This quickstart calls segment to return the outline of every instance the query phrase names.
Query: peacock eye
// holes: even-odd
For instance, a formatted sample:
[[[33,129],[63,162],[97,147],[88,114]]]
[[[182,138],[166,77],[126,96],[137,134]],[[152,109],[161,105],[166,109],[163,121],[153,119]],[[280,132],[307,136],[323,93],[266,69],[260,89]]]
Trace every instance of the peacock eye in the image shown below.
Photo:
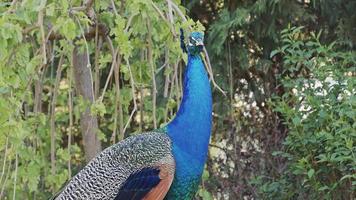
[[[192,37],[189,38],[189,43],[192,43],[190,44],[195,45],[196,44],[196,40]]]
[[[189,38],[188,45],[191,46],[195,46],[195,42],[196,43],[194,39],[190,36]]]

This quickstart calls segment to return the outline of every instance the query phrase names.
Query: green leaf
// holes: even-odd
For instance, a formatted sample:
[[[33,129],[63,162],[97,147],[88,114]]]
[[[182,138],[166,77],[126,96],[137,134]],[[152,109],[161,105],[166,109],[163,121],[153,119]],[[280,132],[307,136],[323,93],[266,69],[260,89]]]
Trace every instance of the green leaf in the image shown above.
[[[65,18],[61,17],[57,19],[56,24],[58,27],[59,31],[66,39],[71,40],[72,40],[76,37],[77,33],[77,29],[76,25],[72,19],[67,17]]]
[[[310,169],[307,173],[309,179],[312,178],[315,172],[315,170],[314,169]]]
[[[351,139],[345,139],[346,145],[346,147],[352,151],[353,149],[353,140]]]
[[[356,174],[351,174],[353,175],[348,174],[350,175],[346,175],[341,178],[340,181],[342,181],[346,179],[351,179],[349,178],[353,179],[356,179]]]
[[[170,98],[167,103],[167,107],[170,109],[172,109],[176,108],[177,104],[175,100],[172,98]]]
[[[328,190],[331,189],[327,186],[324,186],[322,187],[321,187],[317,190],[322,191]]]
[[[280,53],[280,50],[278,49],[274,50],[270,53],[270,58],[274,57],[276,54]]]
[[[205,189],[201,188],[198,193],[200,197],[204,200],[213,200],[213,198],[211,194],[212,193],[210,193]]]
[[[96,101],[93,105],[92,103],[91,109],[91,113],[103,117],[106,112],[106,110],[105,106],[102,101],[98,101],[100,100]]]
[[[205,181],[209,179],[210,175],[208,170],[204,169],[202,176],[202,179]]]

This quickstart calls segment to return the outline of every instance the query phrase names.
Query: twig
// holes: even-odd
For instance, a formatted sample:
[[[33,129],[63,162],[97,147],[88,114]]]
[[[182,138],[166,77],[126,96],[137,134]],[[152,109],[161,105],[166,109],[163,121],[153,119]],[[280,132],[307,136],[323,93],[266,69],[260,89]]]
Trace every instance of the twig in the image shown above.
[[[157,74],[163,69],[167,66],[168,66],[168,63],[165,61],[163,65],[156,70],[155,74]]]
[[[214,79],[212,68],[210,62],[209,56],[207,51],[204,46],[203,51],[205,55],[203,59],[208,72],[210,76],[210,78],[214,87],[217,88],[226,98],[226,92],[220,88],[217,84]]]
[[[231,51],[230,45],[231,44],[227,43],[228,53],[227,57],[227,61],[229,69],[229,77],[230,93],[230,114],[232,119],[234,120],[233,115],[233,102],[234,98],[233,94],[234,96],[233,89],[234,91],[233,86],[233,77],[232,68]]]
[[[18,167],[18,154],[16,150],[15,163],[15,174],[14,179],[13,194],[13,200],[17,199],[16,198],[16,187],[17,183]]]
[[[115,65],[116,65],[116,58],[118,55],[119,51],[118,47],[115,51],[114,49],[112,41],[110,37],[106,36],[106,38],[105,38],[109,45],[110,51],[111,49],[112,58],[113,62],[108,76],[101,96],[99,99],[101,103],[102,102],[104,97],[104,95],[108,86],[108,85],[113,73]],[[126,34],[131,24],[132,18],[131,21],[130,19],[126,25],[125,30]],[[120,59],[120,64],[121,62],[121,57]],[[133,14],[132,17],[134,16]]]
[[[94,80],[95,82],[94,87],[95,85],[94,91],[95,89],[94,97],[95,95],[95,99],[97,99],[99,94],[100,80],[99,60],[99,56],[102,42],[102,38],[98,36],[98,27],[96,24],[95,46],[95,53],[94,62],[95,68],[94,66],[95,72],[95,78]]]
[[[93,82],[93,77],[91,69],[90,56],[88,43],[85,36],[84,30],[81,25],[79,20],[76,16],[75,19],[76,19],[82,34],[84,40],[85,48],[86,46],[87,60],[87,67],[89,70],[88,69],[90,76],[90,80],[92,81],[90,81],[92,86],[91,87],[92,91],[91,92],[93,101],[95,101],[94,91]]]
[[[122,60],[122,56],[118,54],[115,58],[115,65],[114,69],[115,73],[115,109],[114,118],[115,124],[111,139],[112,140],[114,144],[116,141],[117,121],[119,121],[119,136],[121,136],[117,139],[121,140],[124,139],[123,122],[123,113],[122,104],[120,100],[121,99],[120,80],[120,68]],[[119,49],[115,50],[118,52]]]
[[[115,94],[115,102],[114,119],[114,126],[112,134],[110,141],[114,144],[116,143],[117,127],[118,115],[118,111],[119,95],[120,89],[118,85],[119,85],[119,80],[117,73],[115,73],[115,87],[116,85]],[[120,127],[121,129],[121,126]]]
[[[59,60],[54,88],[53,91],[53,93],[51,105],[50,127],[51,135],[51,170],[52,176],[55,176],[56,172],[56,139],[55,120],[55,112],[56,102],[58,94],[58,90],[61,76],[62,68],[64,57],[64,55],[62,54]]]
[[[3,162],[2,171],[0,179],[0,185],[2,182],[2,180],[5,173],[5,170],[7,159],[8,143],[9,138],[7,135],[6,137],[5,149],[4,156],[4,160]]]
[[[182,12],[176,4],[170,0],[166,0],[168,5],[172,5],[172,6],[176,11],[178,14],[183,20],[183,21],[187,21],[186,17],[185,16],[183,12],[182,14]],[[189,28],[191,28],[190,26]]]
[[[173,25],[174,23],[173,14],[172,5],[170,1],[167,1],[168,9],[168,16],[167,16],[171,24],[172,34],[173,32],[175,37],[176,37],[175,32]]]
[[[37,80],[35,80],[34,98],[34,102],[33,111],[35,113],[41,112],[42,108],[41,106],[42,104],[41,99],[43,91],[42,92],[43,84],[42,80],[43,74],[44,73],[40,73],[39,75],[38,73],[39,79]]]
[[[22,34],[26,35],[27,34],[36,29],[39,28],[39,25],[37,24],[33,25],[32,25],[23,29],[22,32]]]
[[[144,95],[142,83],[139,88],[140,96],[140,102],[139,107],[140,117],[139,126],[139,130],[141,133],[143,129],[144,109]],[[145,58],[145,49],[142,49],[140,53],[141,53],[140,57],[141,62],[144,62]],[[142,80],[142,67],[139,68],[140,77]]]
[[[38,18],[38,22],[37,22],[39,27],[40,27],[41,38],[42,42],[41,46],[42,48],[42,54],[43,58],[42,56],[43,62],[41,63],[45,64],[47,63],[46,50],[46,42],[44,29],[43,20],[44,11],[46,3],[46,0],[42,1],[41,0],[41,4],[44,4],[42,9],[39,11]]]
[[[84,6],[77,6],[79,7],[74,7],[70,8],[69,12],[72,14],[75,13],[79,12],[86,11],[86,7]]]
[[[148,58],[151,69],[152,83],[153,86],[152,91],[152,103],[153,109],[152,107],[153,117],[153,121],[154,127],[156,130],[157,126],[156,109],[156,97],[157,89],[155,77],[155,72],[153,60],[153,54],[152,50],[153,46],[151,31],[151,26],[149,18],[148,17],[147,21],[148,37],[147,35],[148,45]]]
[[[141,85],[139,89],[140,95],[140,102],[139,106],[140,118],[139,127],[139,131],[142,132],[143,128],[143,116],[144,112],[143,114],[144,104],[143,106],[144,100],[143,88]]]
[[[172,95],[174,87],[174,80],[173,81],[169,80],[168,80],[171,84],[170,91],[168,86],[169,93],[168,98],[169,99],[173,98],[172,97]],[[164,121],[167,122],[167,120],[169,113],[168,113],[169,111],[168,104],[166,104],[165,112]],[[172,79],[174,79],[173,77],[174,75],[173,74],[169,75],[167,75],[168,79],[169,79],[171,75],[172,77]]]
[[[223,147],[221,147],[217,145],[213,144],[209,144],[210,147],[214,147],[219,149],[225,152],[226,154],[227,149]]]
[[[178,68],[178,84],[179,84],[177,89],[178,89],[180,93],[179,97],[179,101],[181,101],[183,96],[183,72],[184,74],[183,70],[183,66],[182,62],[178,62],[180,63],[177,63],[178,67],[177,70]]]
[[[177,109],[179,109],[180,103],[180,99],[181,98],[178,98],[182,96],[182,92],[180,87],[178,75],[180,73],[178,72],[179,64],[177,61],[174,66],[174,73],[172,78],[172,82],[175,82],[175,85],[177,93]],[[173,85],[172,86],[173,88]]]
[[[204,63],[206,64],[207,70],[210,76],[210,78],[214,87],[218,89],[224,96],[226,96],[226,92],[219,87],[215,81],[213,75],[213,73],[211,65],[209,56],[207,51],[204,46],[203,51],[205,55]],[[170,0],[166,0],[168,4],[168,5],[172,5],[172,6],[176,11],[180,17],[181,17],[183,21],[187,21],[187,18],[185,16],[176,4]],[[191,29],[193,28],[189,26],[190,30]]]
[[[7,182],[9,178],[11,170],[12,164],[12,162],[9,162],[5,179],[1,189],[0,195],[0,199],[4,199],[2,197],[4,196],[4,192],[6,185]],[[12,148],[12,144],[10,148],[10,149]]]
[[[167,24],[170,28],[173,35],[176,36],[176,34],[174,30],[173,23],[173,22],[170,23],[166,18],[161,10],[157,7],[153,1],[151,1],[151,4],[153,7],[157,12],[164,22],[168,23]]]
[[[151,1],[151,4],[153,7],[158,13],[162,19],[166,21],[166,19],[162,11],[157,7],[153,1]]]
[[[136,112],[137,108],[136,98],[135,91],[135,84],[132,73],[131,68],[131,67],[128,60],[126,58],[126,62],[129,70],[130,75],[130,79],[131,89],[133,99],[134,107],[126,124],[123,130],[123,133],[125,133],[126,129],[130,123],[135,112]]]
[[[107,35],[106,40],[108,42],[110,50],[111,50],[112,58],[112,64],[110,69],[109,74],[107,78],[103,89],[102,94],[99,99],[100,102],[102,102],[106,91],[111,78],[114,71],[115,66],[116,64],[116,60],[118,53],[118,49],[114,50],[114,49],[111,39]]]
[[[164,94],[165,99],[168,95],[169,84],[170,82],[169,78],[169,74],[166,74],[165,79]],[[168,49],[166,49],[165,54],[165,63],[168,63],[165,65],[170,66],[168,65],[169,61],[169,57],[168,53],[169,55]],[[167,67],[165,71],[168,71],[168,69]]]
[[[131,25],[133,18],[138,14],[134,14],[130,16],[128,20],[125,28],[124,31],[127,33]]]
[[[116,7],[114,0],[111,0],[112,7],[116,16],[118,16],[119,15],[117,10]]]
[[[72,78],[73,74],[72,67],[71,67],[69,72],[68,75],[69,83],[68,100],[69,118],[69,123],[68,140],[68,146],[67,146],[69,158],[67,166],[68,166],[68,177],[70,180],[72,172],[71,169],[71,141],[72,137],[73,119],[73,107],[72,90]]]

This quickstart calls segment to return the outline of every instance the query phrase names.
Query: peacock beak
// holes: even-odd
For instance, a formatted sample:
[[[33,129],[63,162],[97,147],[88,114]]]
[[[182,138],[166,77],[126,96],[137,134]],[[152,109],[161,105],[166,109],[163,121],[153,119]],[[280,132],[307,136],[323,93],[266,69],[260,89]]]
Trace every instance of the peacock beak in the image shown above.
[[[202,40],[197,40],[196,42],[196,46],[204,46],[204,44]]]

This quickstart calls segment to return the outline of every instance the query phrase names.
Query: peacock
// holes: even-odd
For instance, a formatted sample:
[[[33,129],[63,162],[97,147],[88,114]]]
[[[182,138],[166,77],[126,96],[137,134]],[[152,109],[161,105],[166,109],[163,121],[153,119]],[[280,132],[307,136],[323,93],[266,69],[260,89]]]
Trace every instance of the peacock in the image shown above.
[[[181,104],[174,119],[162,128],[129,137],[105,149],[88,163],[78,174],[74,176],[55,198],[57,200],[79,199],[102,200],[159,200],[163,199],[176,200],[183,200],[192,199],[197,191],[206,161],[212,122],[212,100],[210,83],[200,54],[204,47],[203,40],[205,35],[200,32],[192,32],[189,37],[187,46],[184,42],[184,35],[181,29],[181,46],[188,55],[188,60],[184,75],[183,86],[183,95]]]

